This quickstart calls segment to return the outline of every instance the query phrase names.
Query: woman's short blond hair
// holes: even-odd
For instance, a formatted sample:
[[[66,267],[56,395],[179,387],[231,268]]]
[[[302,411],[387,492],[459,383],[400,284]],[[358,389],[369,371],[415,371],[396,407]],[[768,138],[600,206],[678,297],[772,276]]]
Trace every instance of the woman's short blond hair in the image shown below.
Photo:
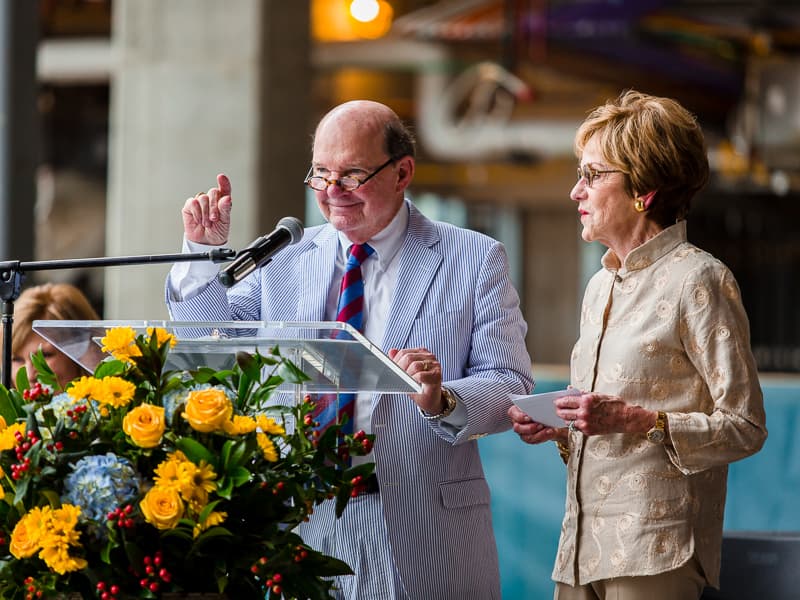
[[[98,320],[99,316],[86,297],[77,287],[66,283],[47,283],[24,289],[15,303],[12,337],[12,352],[16,353],[23,347],[32,331],[34,320]]]
[[[629,89],[615,99],[593,110],[578,129],[575,140],[575,153],[580,158],[589,139],[595,137],[603,157],[610,167],[624,171],[627,192],[633,197],[655,191],[655,196],[645,214],[664,228],[687,216],[692,198],[709,180],[709,167],[704,136],[695,116],[673,99],[648,95]]]

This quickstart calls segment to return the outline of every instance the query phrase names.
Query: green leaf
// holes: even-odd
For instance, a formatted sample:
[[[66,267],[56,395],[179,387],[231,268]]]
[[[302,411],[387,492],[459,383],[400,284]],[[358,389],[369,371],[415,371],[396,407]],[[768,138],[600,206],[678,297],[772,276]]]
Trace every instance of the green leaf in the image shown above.
[[[293,384],[299,384],[310,380],[310,377],[308,376],[293,363],[286,359],[278,368],[278,375],[284,380]]]
[[[31,355],[32,366],[37,370],[37,380],[41,383],[49,386],[55,390],[60,389],[60,385],[56,376],[50,367],[45,358],[40,347],[36,352]]]
[[[198,519],[200,522],[204,522],[208,516],[215,508],[221,501],[217,500],[208,503],[199,514]]]
[[[23,400],[19,393],[15,390],[9,390],[0,384],[0,414],[8,425],[25,416],[25,412],[23,408]]]
[[[344,483],[340,488],[337,494],[336,499],[335,513],[337,519],[340,518],[345,508],[351,497],[350,495],[352,491],[352,485],[348,483]]]
[[[216,467],[216,458],[204,445],[192,438],[186,437],[182,437],[177,440],[176,445],[187,457],[188,459],[198,465],[203,459],[209,464]]]
[[[126,363],[117,359],[113,360],[101,362],[96,368],[94,375],[96,378],[100,379],[111,376],[119,376],[123,374],[125,370]]]
[[[261,366],[260,361],[256,360],[253,355],[242,351],[236,352],[236,363],[239,367],[244,375],[245,375],[252,381],[258,381],[260,377]]]
[[[15,380],[15,386],[17,390],[25,390],[30,388],[30,382],[27,373],[27,368],[23,366],[17,372]]]
[[[238,487],[246,483],[251,480],[251,475],[250,471],[246,468],[242,466],[237,466],[227,472],[226,477],[231,480],[234,487]]]
[[[243,440],[236,441],[230,440],[224,444],[229,448],[228,457],[225,463],[226,467],[239,465],[244,463],[248,458],[248,444]]]

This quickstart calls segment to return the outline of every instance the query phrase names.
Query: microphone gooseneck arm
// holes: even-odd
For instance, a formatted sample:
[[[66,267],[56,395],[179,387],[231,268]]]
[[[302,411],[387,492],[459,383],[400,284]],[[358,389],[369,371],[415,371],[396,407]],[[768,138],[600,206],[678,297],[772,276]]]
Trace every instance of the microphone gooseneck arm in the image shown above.
[[[25,273],[33,271],[71,269],[78,268],[115,266],[199,261],[226,262],[232,260],[237,253],[231,249],[223,247],[200,253],[189,253],[71,259],[27,262],[15,261],[0,261],[0,299],[2,303],[2,327],[3,333],[2,356],[2,377],[0,382],[8,389],[11,385],[12,337],[14,302],[20,295]]]

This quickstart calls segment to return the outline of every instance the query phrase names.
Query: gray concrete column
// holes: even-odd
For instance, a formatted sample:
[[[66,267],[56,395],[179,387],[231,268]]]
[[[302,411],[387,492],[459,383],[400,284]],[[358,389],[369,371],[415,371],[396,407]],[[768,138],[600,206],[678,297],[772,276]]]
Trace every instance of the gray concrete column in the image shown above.
[[[274,227],[281,216],[292,215],[303,219],[303,179],[309,158],[308,110],[310,85],[308,3],[273,0],[115,0],[112,37],[115,66],[112,78],[108,209],[106,239],[108,256],[169,253],[180,250],[182,229],[180,210],[186,198],[215,185],[216,174],[224,171],[232,179],[234,208],[230,246],[238,249]],[[168,317],[163,304],[163,283],[169,266],[113,267],[106,272],[106,318],[159,319]]]
[[[35,175],[39,157],[39,135],[36,105],[36,50],[38,38],[37,12],[38,3],[13,0],[0,0],[0,260],[17,260],[28,261],[33,259],[33,217],[36,194]]]
[[[579,227],[574,210],[565,210],[560,207],[543,207],[527,212],[525,220],[525,245],[523,253],[525,266],[523,294],[525,301],[523,310],[528,322],[527,343],[534,365],[551,364],[561,365],[569,363],[572,348],[577,338],[583,289],[579,289],[580,270],[576,250],[579,244],[586,244],[580,238]]]

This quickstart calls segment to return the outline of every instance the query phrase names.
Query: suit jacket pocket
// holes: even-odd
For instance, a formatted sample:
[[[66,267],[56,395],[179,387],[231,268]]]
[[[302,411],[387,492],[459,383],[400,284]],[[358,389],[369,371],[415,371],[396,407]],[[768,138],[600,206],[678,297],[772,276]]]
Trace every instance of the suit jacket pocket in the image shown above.
[[[479,505],[488,505],[490,502],[490,491],[487,483],[484,478],[469,479],[443,482],[439,484],[443,505],[448,508],[461,508]]]

